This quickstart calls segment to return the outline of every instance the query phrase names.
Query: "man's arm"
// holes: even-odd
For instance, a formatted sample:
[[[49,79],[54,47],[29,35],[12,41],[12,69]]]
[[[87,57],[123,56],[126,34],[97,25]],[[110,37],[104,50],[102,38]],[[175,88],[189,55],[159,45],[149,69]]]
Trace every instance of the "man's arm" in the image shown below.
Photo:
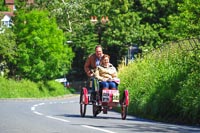
[[[90,55],[87,59],[84,65],[84,70],[87,75],[87,76],[91,77],[93,73],[92,72],[90,69],[91,69],[92,65],[92,55]]]

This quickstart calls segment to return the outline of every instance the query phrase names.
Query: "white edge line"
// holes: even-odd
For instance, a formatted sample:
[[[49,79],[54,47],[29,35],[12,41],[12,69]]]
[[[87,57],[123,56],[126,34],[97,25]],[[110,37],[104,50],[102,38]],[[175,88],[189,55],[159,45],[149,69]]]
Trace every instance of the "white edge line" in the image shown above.
[[[34,111],[35,109],[35,107],[31,107],[31,110]]]
[[[34,111],[35,114],[39,115],[43,115],[44,114]]]
[[[112,131],[111,131],[99,128],[86,125],[80,125],[87,128],[88,128],[97,130],[109,133],[117,133]]]
[[[45,116],[48,118],[57,120],[65,122],[70,122],[70,121],[63,119],[58,118],[50,116]]]
[[[40,103],[37,105],[44,105],[46,103]]]

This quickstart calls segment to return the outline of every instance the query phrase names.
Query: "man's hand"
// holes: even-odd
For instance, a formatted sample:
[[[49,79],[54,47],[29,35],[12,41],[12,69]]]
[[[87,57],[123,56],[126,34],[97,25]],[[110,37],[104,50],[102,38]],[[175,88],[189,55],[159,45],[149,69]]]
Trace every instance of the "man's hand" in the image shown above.
[[[88,77],[90,77],[94,76],[94,73],[90,71],[88,71],[87,74]]]

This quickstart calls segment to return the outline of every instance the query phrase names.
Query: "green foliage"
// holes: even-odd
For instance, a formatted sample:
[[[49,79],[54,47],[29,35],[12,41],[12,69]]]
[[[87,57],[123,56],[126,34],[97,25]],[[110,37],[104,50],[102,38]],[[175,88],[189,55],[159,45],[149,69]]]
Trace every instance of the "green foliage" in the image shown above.
[[[83,71],[83,67],[79,67],[82,66],[87,56],[93,52],[97,41],[97,36],[94,32],[94,28],[90,24],[88,27],[88,24],[90,20],[89,10],[90,9],[86,8],[86,3],[87,5],[89,1],[83,0],[70,0],[60,1],[56,0],[48,1],[35,0],[35,3],[32,8],[44,10],[48,10],[52,16],[56,18],[56,21],[60,29],[62,29],[64,33],[66,40],[66,44],[67,44],[71,47],[72,47],[74,53],[76,53],[75,57],[72,64],[73,70],[69,72],[74,75],[74,71],[78,72],[76,73],[78,74],[82,72]],[[79,78],[80,76],[79,75],[75,78]],[[72,43],[67,43],[70,42]]]
[[[27,12],[21,11],[17,12],[15,19],[16,25],[14,30],[17,36],[17,51],[16,62],[18,71],[17,72],[21,77],[30,79],[35,81],[42,80],[46,80],[54,78],[65,74],[69,71],[71,66],[71,62],[74,56],[72,49],[68,45],[64,45],[65,40],[63,32],[58,28],[56,23],[54,19],[48,17],[48,12],[42,11],[32,10],[31,12]]]
[[[11,60],[15,57],[13,57],[15,54],[15,49],[14,49],[16,45],[15,40],[15,35],[11,30],[6,28],[7,29],[3,29],[5,30],[4,33],[0,34],[0,41],[1,39],[0,46],[0,59],[5,60]]]
[[[70,91],[69,90],[63,87],[63,84],[55,82],[56,81],[48,81],[45,85],[48,89],[50,97],[51,96],[60,96],[66,93],[66,91],[69,95]]]
[[[149,54],[143,59],[139,59],[134,62],[126,67],[121,67],[119,70],[119,76],[121,80],[121,83],[119,87],[120,91],[128,88],[130,95],[130,103],[129,113],[136,115],[158,120],[165,121],[184,123],[191,124],[199,124],[199,118],[200,110],[199,101],[200,103],[199,86],[200,81],[199,74],[199,62],[200,58],[199,54],[199,50],[187,51],[191,48],[189,42],[181,41],[181,48],[176,43],[169,44],[159,50],[159,49]]]
[[[0,11],[8,11],[8,7],[6,5],[5,7],[4,1],[6,0],[0,0]]]
[[[197,35],[199,35],[200,30],[199,26],[200,27],[199,13],[200,11],[199,4],[200,6],[200,1],[192,0],[183,0],[183,3],[178,4],[178,13],[176,14],[172,14],[167,18],[170,20],[168,20],[170,24],[168,34],[171,38],[171,40],[173,39],[177,39],[184,38],[193,37]]]
[[[0,44],[0,64],[5,65],[0,67],[4,67],[3,69],[1,68],[5,73],[3,74],[7,75],[8,74],[10,70],[9,67],[13,65],[12,64],[11,62],[14,60],[16,53],[15,49],[16,47],[15,38],[16,40],[15,34],[9,29],[5,28],[4,31],[4,33],[0,34],[0,41],[1,39]]]
[[[187,64],[188,65],[190,69],[189,68],[188,74],[185,79],[181,82],[180,83],[182,87],[182,89],[178,92],[176,97],[175,98],[176,103],[180,110],[181,114],[181,120],[183,121],[187,120],[191,123],[193,123],[195,121],[200,122],[197,120],[200,120],[200,90],[199,92],[200,84],[200,64],[199,59],[200,61],[200,51],[197,51],[197,53],[190,53],[190,59]]]
[[[39,97],[41,96],[40,93],[37,88],[37,84],[36,84],[32,82],[27,80],[23,80],[18,82],[16,82],[13,80],[12,79],[8,80],[4,79],[5,78],[0,78],[1,89],[0,93],[0,97],[3,98],[18,98],[27,96],[30,97]]]
[[[35,83],[29,80],[24,80],[16,81],[11,79],[7,79],[0,77],[0,87],[1,85],[0,92],[0,98],[38,98],[51,97],[60,96],[73,93],[73,90],[64,88],[64,86],[58,82],[54,81],[50,81],[46,82],[47,83],[41,82]]]
[[[35,4],[30,6],[19,5],[18,8],[20,9],[33,10],[31,9],[47,10],[50,12],[51,16],[56,18],[56,21],[59,27],[63,30],[66,41],[71,41],[70,46],[76,54],[72,64],[73,70],[78,71],[79,74],[83,73],[83,67],[81,67],[88,55],[92,53],[95,46],[98,42],[99,37],[97,33],[99,33],[98,29],[100,25],[102,33],[100,34],[103,46],[106,53],[112,55],[111,58],[116,59],[112,62],[116,67],[120,63],[124,55],[126,55],[125,51],[128,45],[137,44],[146,48],[144,49],[150,49],[155,48],[165,42],[179,38],[187,37],[187,35],[194,36],[198,35],[199,31],[198,10],[199,1],[189,0],[150,0],[131,1],[127,0],[120,1],[112,0],[103,1],[89,0],[67,0],[63,1],[55,0],[50,1],[35,0]],[[90,16],[97,16],[99,23],[102,16],[108,16],[109,20],[108,24],[103,24],[97,23],[94,25],[90,23]]]

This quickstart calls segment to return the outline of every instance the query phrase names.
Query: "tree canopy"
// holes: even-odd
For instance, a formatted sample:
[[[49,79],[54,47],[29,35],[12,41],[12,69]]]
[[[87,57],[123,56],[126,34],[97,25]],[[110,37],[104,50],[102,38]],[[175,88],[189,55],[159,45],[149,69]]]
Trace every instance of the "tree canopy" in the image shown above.
[[[183,3],[180,3],[179,2],[177,11],[178,10],[177,14],[172,14],[168,17],[170,25],[169,30],[169,35],[171,35],[170,37],[175,40],[183,38],[187,38],[191,37],[198,36],[200,32],[200,16],[199,18],[200,10],[200,1],[192,0],[183,0]]]
[[[71,48],[66,44],[63,32],[58,27],[56,23],[55,19],[49,17],[48,11],[43,11],[33,10],[29,12],[25,12],[22,10],[16,14],[15,20],[16,24],[14,28],[14,32],[15,32],[17,39],[16,38],[17,47],[16,66],[18,70],[18,74],[22,77],[28,78],[36,81],[39,80],[45,80],[55,78],[56,76],[60,76],[66,74],[70,70],[71,64],[74,54]]]
[[[4,1],[6,0],[0,0],[0,11],[8,11],[8,7],[4,5],[6,4],[4,4],[5,2]]]

